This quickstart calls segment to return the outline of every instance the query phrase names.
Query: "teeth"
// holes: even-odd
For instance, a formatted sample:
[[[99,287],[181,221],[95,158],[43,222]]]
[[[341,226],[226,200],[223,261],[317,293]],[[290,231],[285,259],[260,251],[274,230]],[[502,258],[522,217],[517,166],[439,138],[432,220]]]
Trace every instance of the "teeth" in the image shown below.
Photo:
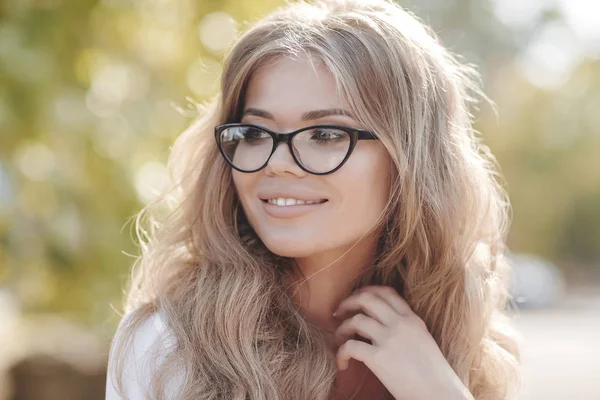
[[[321,201],[313,200],[309,201],[293,199],[291,198],[275,198],[273,199],[268,199],[268,202],[279,206],[283,206],[302,205],[306,204],[306,205],[318,203]]]

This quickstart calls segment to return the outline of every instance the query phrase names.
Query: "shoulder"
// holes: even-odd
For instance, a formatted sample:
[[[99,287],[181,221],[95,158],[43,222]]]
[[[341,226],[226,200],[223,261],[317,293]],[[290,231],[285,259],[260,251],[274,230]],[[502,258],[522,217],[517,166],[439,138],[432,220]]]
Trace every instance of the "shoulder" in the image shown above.
[[[149,387],[150,379],[164,356],[164,351],[174,344],[174,340],[166,326],[163,317],[158,313],[153,313],[144,320],[135,331],[129,346],[125,348],[124,354],[115,354],[115,339],[111,345],[107,375],[106,394],[106,400],[116,400],[121,398],[118,393],[115,378],[116,371],[113,370],[113,366],[117,361],[115,357],[123,357],[123,366],[122,375],[123,389],[127,399],[135,400],[147,398],[146,393]],[[130,321],[131,314],[126,314],[120,321],[115,338],[117,338]]]

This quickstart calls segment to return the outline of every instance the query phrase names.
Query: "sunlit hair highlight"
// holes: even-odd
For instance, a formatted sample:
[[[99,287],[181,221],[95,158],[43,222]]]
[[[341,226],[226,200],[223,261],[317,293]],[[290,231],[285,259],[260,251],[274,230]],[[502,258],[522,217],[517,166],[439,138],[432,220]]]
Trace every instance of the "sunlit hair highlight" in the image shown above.
[[[519,345],[507,311],[510,270],[503,256],[511,209],[505,192],[499,182],[496,161],[472,126],[474,105],[483,97],[477,72],[443,47],[434,33],[414,16],[388,0],[325,0],[290,3],[257,22],[238,37],[225,58],[220,91],[211,101],[199,107],[200,117],[176,140],[167,165],[173,182],[170,191],[140,212],[135,223],[143,252],[135,263],[125,309],[128,314],[116,334],[109,369],[120,384],[124,362],[136,330],[152,314],[158,311],[177,343],[162,349],[163,360],[152,380],[150,398],[205,399],[329,399],[337,369],[320,332],[301,316],[282,282],[293,265],[293,260],[275,255],[264,246],[247,221],[232,184],[231,171],[217,149],[212,133],[216,124],[240,121],[245,92],[251,73],[280,57],[301,58],[326,65],[355,118],[377,135],[390,154],[393,170],[389,202],[379,224],[378,254],[373,267],[362,276],[360,284],[392,285],[422,318],[454,371],[478,400],[513,399],[519,386]],[[168,393],[166,384],[177,375],[182,385],[178,393]]]

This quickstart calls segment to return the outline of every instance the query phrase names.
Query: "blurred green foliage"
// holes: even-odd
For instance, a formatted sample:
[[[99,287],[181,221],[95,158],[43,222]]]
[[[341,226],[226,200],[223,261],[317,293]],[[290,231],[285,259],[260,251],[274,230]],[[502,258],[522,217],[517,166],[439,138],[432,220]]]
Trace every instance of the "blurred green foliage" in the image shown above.
[[[133,259],[128,254],[138,254],[128,219],[152,198],[164,179],[164,164],[172,141],[194,116],[186,98],[203,101],[216,92],[223,50],[244,26],[284,3],[279,0],[75,0],[4,0],[0,7],[0,288],[15,294],[26,313],[59,312],[109,334],[112,330],[110,303],[120,309],[122,292]],[[539,8],[526,19],[506,6],[519,7],[518,2],[493,0],[401,1],[433,27],[448,47],[480,66],[487,94],[496,102],[500,114],[496,116],[491,107],[483,106],[476,126],[497,157],[507,181],[515,215],[508,244],[513,251],[537,253],[562,265],[597,265],[600,259],[600,53],[575,28],[571,10],[555,2],[537,2]]]

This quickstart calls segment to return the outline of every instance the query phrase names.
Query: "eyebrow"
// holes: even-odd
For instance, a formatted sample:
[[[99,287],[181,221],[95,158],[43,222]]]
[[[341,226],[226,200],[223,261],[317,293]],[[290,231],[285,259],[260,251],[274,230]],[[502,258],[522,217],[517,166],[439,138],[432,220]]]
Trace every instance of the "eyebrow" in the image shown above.
[[[313,120],[333,115],[343,115],[348,117],[353,118],[352,114],[344,109],[336,108],[329,109],[315,110],[303,113],[301,117],[303,121]],[[255,108],[246,108],[243,115],[252,115],[268,119],[275,120],[272,114],[264,110]]]

